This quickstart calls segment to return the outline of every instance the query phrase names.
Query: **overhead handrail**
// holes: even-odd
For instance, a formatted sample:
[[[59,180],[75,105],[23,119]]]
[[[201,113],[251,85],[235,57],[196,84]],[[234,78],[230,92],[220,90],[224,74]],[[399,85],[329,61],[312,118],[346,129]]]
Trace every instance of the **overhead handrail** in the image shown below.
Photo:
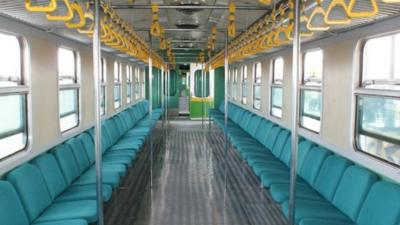
[[[260,3],[265,5],[269,5],[272,4],[272,0],[259,0]]]
[[[348,7],[346,4],[345,0],[332,0],[328,7],[326,14],[324,19],[326,24],[331,25],[345,25],[350,23],[351,21],[350,17],[348,15]]]
[[[32,4],[31,0],[25,0],[25,7],[27,11],[32,12],[52,12],[56,10],[57,8],[57,0],[50,0],[48,5],[44,6],[42,6],[32,5]]]
[[[94,21],[93,13],[89,12],[86,12],[84,15],[85,20],[86,20],[85,24],[88,25],[87,28],[88,29],[82,28],[77,29],[78,32],[84,34],[92,34],[93,32],[94,25],[93,21]]]
[[[78,2],[75,2],[71,4],[71,9],[73,13],[73,19],[70,20],[65,23],[66,27],[70,28],[71,29],[76,29],[81,28],[85,26],[86,22],[85,16],[82,8]],[[73,22],[75,15],[79,17],[79,18],[78,22]]]
[[[46,18],[51,21],[68,21],[72,19],[74,15],[73,16],[73,11],[72,11],[70,2],[67,0],[62,0],[65,6],[67,11],[65,15],[54,15],[54,12],[58,10],[56,10],[51,13],[46,13]],[[59,4],[57,8],[60,8]]]
[[[376,1],[377,0],[367,0],[363,1],[351,0],[350,1],[348,8],[348,13],[349,17],[354,18],[372,17],[377,15],[379,11],[378,5]],[[370,10],[365,10],[357,11],[358,7],[357,8],[358,4],[360,4],[360,2],[368,3],[369,1],[368,7],[369,5]],[[363,9],[366,7],[362,6],[364,7],[359,7],[359,8]]]
[[[321,4],[321,0],[315,0],[317,1],[317,5],[314,9],[310,16],[307,24],[307,28],[311,31],[326,31],[330,29],[330,26],[325,22],[326,12],[322,6]]]

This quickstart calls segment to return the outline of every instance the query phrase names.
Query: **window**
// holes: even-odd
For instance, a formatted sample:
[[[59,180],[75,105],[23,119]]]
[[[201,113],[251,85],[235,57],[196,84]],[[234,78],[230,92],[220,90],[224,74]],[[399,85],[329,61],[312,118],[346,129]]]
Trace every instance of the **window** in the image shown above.
[[[77,53],[73,50],[62,47],[58,49],[58,67],[59,89],[59,108],[60,128],[61,132],[67,131],[79,125],[79,92],[80,86],[78,81],[77,68]]]
[[[139,99],[140,97],[140,70],[139,68],[135,68],[135,76],[134,74],[135,78],[135,100]]]
[[[195,71],[195,88],[194,92],[195,97],[204,98],[208,96],[209,96],[209,76],[206,76],[206,74],[204,74],[204,81],[203,78],[203,72],[205,71],[200,70],[196,70],[198,71]],[[172,73],[171,74],[172,76]],[[175,81],[176,83],[176,80]]]
[[[261,68],[261,63],[258,63],[254,64],[253,72],[254,76],[253,91],[253,108],[259,110],[261,109],[261,72],[262,66]]]
[[[283,75],[284,63],[283,58],[277,58],[273,60],[272,70],[272,74],[271,95],[271,102],[270,111],[271,115],[276,117],[278,118],[282,118],[283,93],[283,87],[282,89],[283,79]]]
[[[363,50],[361,76],[359,87],[355,90],[356,102],[356,127],[355,125],[356,146],[358,150],[395,165],[400,166],[400,100],[399,96],[400,86],[400,65],[397,63],[400,59],[400,34],[395,34],[371,39],[366,41]]]
[[[321,122],[322,100],[322,87],[323,65],[323,51],[319,49],[317,50],[313,50],[306,53],[305,52],[304,59],[303,76],[302,85],[300,89],[301,93],[300,118],[300,126],[307,129],[312,131],[318,133],[320,132]]]
[[[27,114],[27,98],[29,91],[26,80],[24,79],[23,66],[23,47],[21,38],[14,36],[0,33],[0,61],[0,142],[0,160],[17,152],[25,149],[28,143]]]
[[[101,58],[101,115],[105,115],[106,113],[106,99],[107,93],[106,89],[107,79],[107,75],[106,60],[103,58]]]
[[[145,74],[143,69],[139,70],[140,72],[140,76],[141,82],[140,86],[141,90],[141,98],[145,98],[146,94],[145,90],[146,86],[145,82],[146,78],[145,80]]]
[[[236,100],[238,99],[238,88],[237,84],[238,80],[238,69],[236,68],[234,68],[233,73],[233,90],[232,88],[233,94],[233,99]]]
[[[242,73],[241,90],[241,100],[242,104],[247,104],[247,66],[245,65],[243,66],[242,67]]]
[[[129,65],[127,65],[126,68],[126,77],[127,81],[126,86],[126,98],[127,104],[130,104],[132,101],[132,90],[133,92],[132,86],[133,76],[132,71],[132,67]]]
[[[121,64],[118,62],[114,62],[114,109],[119,109],[121,106],[121,69]]]

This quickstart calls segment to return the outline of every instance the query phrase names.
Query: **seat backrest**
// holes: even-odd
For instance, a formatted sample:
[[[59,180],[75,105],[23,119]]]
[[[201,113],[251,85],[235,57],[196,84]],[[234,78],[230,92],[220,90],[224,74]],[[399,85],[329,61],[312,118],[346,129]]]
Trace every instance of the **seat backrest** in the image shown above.
[[[91,165],[88,157],[82,143],[76,138],[70,138],[65,144],[69,147],[73,154],[78,166],[80,173],[82,173],[87,170],[90,166]]]
[[[77,138],[83,145],[87,156],[91,165],[95,162],[94,141],[93,143],[93,141],[88,133],[84,132],[77,136]]]
[[[37,167],[40,171],[44,179],[52,199],[53,200],[63,192],[67,187],[67,183],[61,170],[56,160],[52,154],[48,154],[46,153],[35,158],[31,163]]]
[[[250,125],[248,129],[248,132],[254,139],[257,132],[258,127],[260,126],[261,118],[261,117],[256,115],[252,120]]]
[[[256,132],[255,137],[260,143],[264,143],[263,142],[268,135],[271,130],[274,124],[265,119],[262,119],[260,123],[261,123],[258,128]]]
[[[281,131],[278,136],[276,141],[272,148],[272,153],[278,158],[279,158],[281,154],[285,144],[286,143],[289,136],[289,131],[285,129],[281,129]]]
[[[349,167],[345,171],[334,196],[333,200],[333,204],[345,214],[350,217],[355,222],[362,204],[370,188],[378,179],[376,175],[368,170],[358,166],[354,165]]]
[[[379,181],[374,184],[371,188],[363,204],[360,212],[357,219],[357,225],[376,225],[380,224],[389,225],[400,225],[400,186],[386,181]]]
[[[221,102],[218,108],[221,113],[224,113],[225,111],[225,101],[221,101]]]
[[[5,225],[29,225],[30,223],[24,210],[23,206],[15,189],[9,182],[0,180],[0,224]]]
[[[300,171],[302,167],[306,157],[310,151],[315,145],[315,144],[307,140],[304,140],[300,141],[298,146],[297,163],[297,171]]]
[[[344,158],[337,155],[330,155],[324,162],[320,170],[315,182],[313,186],[323,197],[330,201],[331,201],[342,177],[345,171],[352,163],[348,160]]]
[[[291,151],[291,136],[289,133],[289,136],[285,144],[281,153],[280,157],[279,157],[282,162],[289,167],[290,167]]]
[[[313,185],[320,169],[325,160],[330,154],[330,152],[326,149],[322,147],[318,146],[316,146],[311,149],[307,155],[304,160],[303,166],[301,168],[299,172],[299,175],[310,184]]]
[[[80,177],[80,171],[74,156],[72,152],[68,146],[64,144],[63,144],[56,146],[52,151],[53,155],[54,155],[60,167],[65,179],[66,180],[68,185],[72,183],[79,175]]]
[[[281,130],[281,129],[278,125],[274,125],[271,129],[271,130],[265,138],[264,136],[264,139],[262,143],[265,147],[271,151],[274,145]]]
[[[20,197],[22,204],[24,207],[30,222],[34,221],[52,202],[50,195],[44,180],[38,168],[31,164],[24,164],[19,167],[15,169],[8,173],[6,178],[14,187]]]

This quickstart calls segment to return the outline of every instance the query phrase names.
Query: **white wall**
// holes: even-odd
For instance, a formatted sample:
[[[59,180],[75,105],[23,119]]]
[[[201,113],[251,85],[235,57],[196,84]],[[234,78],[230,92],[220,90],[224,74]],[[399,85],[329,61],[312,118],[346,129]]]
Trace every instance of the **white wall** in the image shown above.
[[[390,179],[400,182],[400,174],[399,169],[382,161],[378,160],[360,152],[355,151],[353,145],[354,123],[354,107],[355,101],[353,92],[358,83],[359,71],[359,45],[363,38],[400,30],[400,18],[395,18],[344,33],[339,35],[310,42],[302,45],[302,52],[312,49],[321,48],[324,53],[323,99],[322,120],[321,130],[320,134],[315,134],[304,129],[300,128],[299,133],[303,136],[332,150],[337,153],[382,175]],[[241,98],[233,102],[246,108],[277,123],[286,128],[290,128],[292,107],[291,98],[292,56],[292,50],[287,48],[282,50],[239,63],[231,64],[230,68],[240,67],[246,63],[248,70],[248,100],[246,105],[241,104]],[[277,57],[283,57],[284,61],[283,104],[283,115],[281,120],[270,116],[270,107],[271,61]],[[261,110],[254,110],[252,106],[252,102],[253,76],[252,71],[254,62],[262,62],[262,91],[263,89]]]
[[[27,25],[16,22],[6,18],[0,17],[0,32],[13,33],[22,37],[28,42],[28,61],[26,65],[28,73],[27,76],[30,89],[29,102],[29,145],[25,151],[22,151],[0,161],[0,175],[3,174],[16,166],[33,158],[41,153],[50,149],[56,145],[92,126],[94,123],[94,99],[92,65],[92,49],[88,46],[45,32]],[[79,127],[63,134],[59,131],[58,98],[57,52],[60,45],[74,49],[79,54],[80,62],[79,72],[81,84],[80,101],[80,111],[81,119]],[[122,88],[123,92],[122,99],[122,109],[126,107],[126,65],[129,64],[134,67],[138,66],[125,59],[119,58],[109,54],[102,54],[107,61],[107,114],[105,118],[115,114],[113,98],[113,65],[115,60],[119,60],[122,64]]]

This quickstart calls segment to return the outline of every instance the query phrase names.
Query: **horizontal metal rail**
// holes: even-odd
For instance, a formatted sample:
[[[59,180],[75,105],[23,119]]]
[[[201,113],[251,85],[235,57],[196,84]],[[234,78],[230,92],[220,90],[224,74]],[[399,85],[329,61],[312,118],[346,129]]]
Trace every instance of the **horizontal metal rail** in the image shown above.
[[[221,10],[228,10],[230,6],[226,5],[159,5],[159,9],[181,9],[200,10],[204,9]],[[115,9],[151,9],[151,5],[128,4],[112,4],[112,8]],[[239,5],[237,5],[235,10],[270,10],[271,8],[272,7],[260,6]]]

